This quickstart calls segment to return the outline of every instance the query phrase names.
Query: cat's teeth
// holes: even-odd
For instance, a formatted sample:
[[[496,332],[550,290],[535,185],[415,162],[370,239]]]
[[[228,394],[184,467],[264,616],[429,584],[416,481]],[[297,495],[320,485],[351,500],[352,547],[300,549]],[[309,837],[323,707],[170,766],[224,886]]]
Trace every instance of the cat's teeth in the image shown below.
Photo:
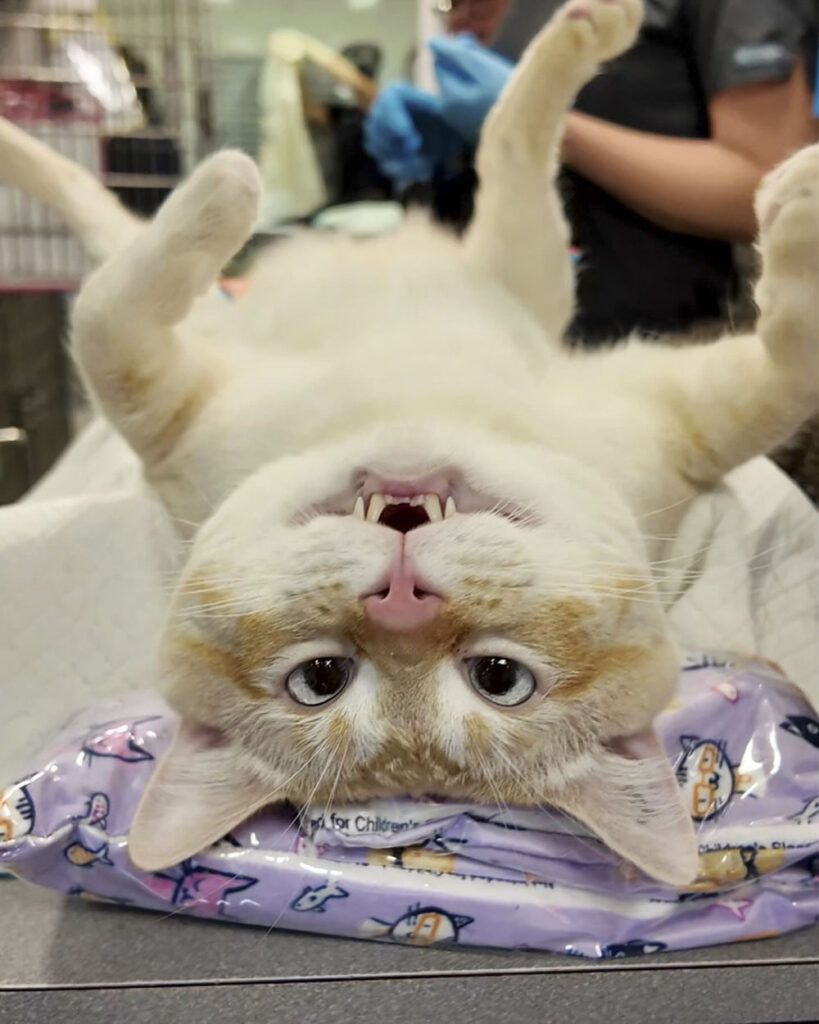
[[[370,497],[370,499],[366,517],[367,521],[377,523],[386,505],[383,495],[376,493]]]
[[[444,516],[445,518],[449,518],[455,515],[456,511],[456,505],[454,500],[451,495],[447,497],[445,505]]]
[[[426,512],[430,522],[440,521],[443,517],[440,499],[437,494],[426,494],[423,499],[423,506]]]
[[[355,501],[353,515],[363,520],[365,519],[365,505],[363,497],[359,495]]]

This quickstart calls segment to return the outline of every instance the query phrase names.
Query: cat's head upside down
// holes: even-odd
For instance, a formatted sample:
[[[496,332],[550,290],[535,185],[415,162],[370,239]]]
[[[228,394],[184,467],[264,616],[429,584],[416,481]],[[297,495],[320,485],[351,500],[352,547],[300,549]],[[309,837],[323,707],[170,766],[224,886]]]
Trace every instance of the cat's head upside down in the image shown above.
[[[640,24],[640,0],[570,0],[531,45],[485,124],[477,161],[481,183],[474,221],[462,243],[412,219],[394,235],[365,243],[336,238],[293,240],[262,259],[246,296],[229,303],[211,285],[253,228],[261,185],[253,163],[239,153],[211,157],[170,197],[149,226],[133,221],[94,180],[0,119],[1,172],[59,210],[102,261],[75,302],[73,352],[101,408],[142,459],[147,478],[192,542],[165,624],[160,669],[163,686],[182,720],[176,740],[155,771],[130,831],[130,856],[141,869],[156,870],[194,855],[269,801],[322,804],[404,793],[564,808],[618,852],[665,883],[684,885],[697,873],[695,834],[650,723],[672,695],[678,663],[657,587],[664,549],[688,501],[734,466],[781,441],[817,406],[817,292],[797,285],[819,261],[816,147],[798,154],[764,184],[759,197],[762,261],[759,334],[678,349],[634,342],[591,354],[566,351],[559,343],[574,304],[566,227],[552,183],[562,113],[598,64],[629,46]]]
[[[534,445],[503,444],[479,431],[386,424],[377,437],[370,432],[262,467],[232,493],[199,531],[177,592],[165,635],[163,665],[172,701],[187,721],[215,725],[213,732],[184,726],[141,810],[146,845],[139,859],[153,861],[157,837],[196,828],[200,846],[260,804],[284,796],[296,803],[326,803],[405,793],[446,795],[491,804],[558,803],[613,837],[645,816],[655,828],[680,824],[674,781],[649,732],[639,746],[632,734],[646,729],[667,700],[676,678],[677,662],[634,520],[613,490],[569,457],[545,454]],[[199,820],[181,829],[186,813]]]

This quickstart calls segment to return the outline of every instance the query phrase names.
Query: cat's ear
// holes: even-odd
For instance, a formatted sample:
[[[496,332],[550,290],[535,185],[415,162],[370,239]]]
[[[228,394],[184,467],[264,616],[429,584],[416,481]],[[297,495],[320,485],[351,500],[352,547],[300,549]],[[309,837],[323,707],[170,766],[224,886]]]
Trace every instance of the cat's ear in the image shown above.
[[[565,790],[550,796],[550,801],[589,827],[605,844],[658,881],[677,887],[689,885],[697,874],[698,848],[693,823],[685,809],[673,771],[653,732],[647,732],[615,743],[595,754],[591,770]]]
[[[221,733],[182,720],[170,748],[159,762],[142,797],[131,826],[129,837],[129,855],[136,867],[146,871],[157,871],[174,865],[202,851],[260,808],[276,799],[275,793],[241,766],[241,760]]]

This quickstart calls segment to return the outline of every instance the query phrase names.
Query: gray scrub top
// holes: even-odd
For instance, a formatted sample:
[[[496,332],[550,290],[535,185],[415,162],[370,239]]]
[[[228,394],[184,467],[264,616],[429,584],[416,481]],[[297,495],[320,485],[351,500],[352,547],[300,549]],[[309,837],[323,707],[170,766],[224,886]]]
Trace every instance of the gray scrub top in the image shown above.
[[[575,109],[620,125],[667,136],[704,139],[709,137],[708,101],[716,94],[732,87],[788,79],[798,54],[804,54],[811,77],[815,69],[817,0],[646,0],[646,19],[635,47],[610,63],[577,97]],[[731,245],[719,241],[678,234],[652,224],[580,175],[566,171],[562,183],[574,241],[581,255],[578,283],[578,314],[570,333],[591,344],[615,338],[635,329],[648,333],[683,332],[697,322],[722,317],[736,284]],[[490,48],[516,61],[527,43],[560,5],[560,0],[513,0]]]

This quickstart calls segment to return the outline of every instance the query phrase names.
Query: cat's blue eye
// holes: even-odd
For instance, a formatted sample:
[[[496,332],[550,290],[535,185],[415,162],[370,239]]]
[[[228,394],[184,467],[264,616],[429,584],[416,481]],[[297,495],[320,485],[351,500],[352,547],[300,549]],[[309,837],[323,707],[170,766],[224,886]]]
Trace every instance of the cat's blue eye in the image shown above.
[[[536,689],[536,681],[532,672],[524,665],[516,660],[500,656],[484,656],[465,659],[464,663],[470,682],[477,693],[485,699],[497,705],[509,707],[521,704],[530,698]]]
[[[352,658],[336,657],[319,657],[303,662],[290,672],[286,680],[286,688],[291,697],[302,705],[315,706],[327,703],[339,695],[351,681],[355,672],[355,663]]]

